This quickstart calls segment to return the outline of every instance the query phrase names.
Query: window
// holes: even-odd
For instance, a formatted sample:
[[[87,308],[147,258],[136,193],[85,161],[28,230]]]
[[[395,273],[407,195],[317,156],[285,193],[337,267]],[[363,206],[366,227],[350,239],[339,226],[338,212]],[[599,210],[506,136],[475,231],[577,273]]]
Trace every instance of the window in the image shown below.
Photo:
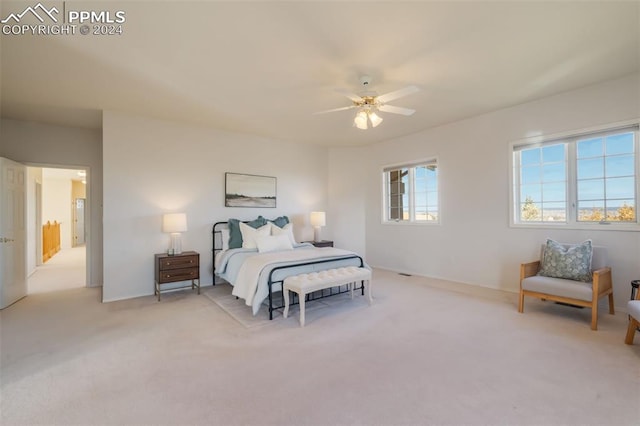
[[[524,149],[520,153],[520,182],[519,186],[520,204],[520,221],[566,221],[566,196],[567,176],[566,146],[561,143],[548,146]]]
[[[638,178],[638,125],[570,136],[540,142],[513,146],[513,224],[545,224],[592,225],[615,224],[619,225],[638,224],[637,210]]]
[[[438,191],[438,171],[436,159],[427,161],[399,166],[387,167],[383,169],[384,222],[425,223],[435,223],[439,222]]]

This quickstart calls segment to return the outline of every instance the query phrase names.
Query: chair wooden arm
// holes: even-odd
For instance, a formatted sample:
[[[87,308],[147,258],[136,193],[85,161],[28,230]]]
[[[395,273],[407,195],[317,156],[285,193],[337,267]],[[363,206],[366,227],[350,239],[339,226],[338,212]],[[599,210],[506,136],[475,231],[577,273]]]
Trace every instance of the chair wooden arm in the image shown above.
[[[533,276],[537,274],[540,268],[540,261],[535,261],[527,263],[522,263],[520,269],[520,281],[521,281],[526,278],[529,277]]]
[[[593,293],[596,299],[598,295],[612,291],[612,286],[611,267],[605,267],[600,269],[593,271]]]
[[[596,331],[597,327],[597,320],[598,302],[599,298],[608,295],[609,309],[609,313],[613,315],[615,312],[612,282],[611,271],[611,267],[606,267],[593,271],[592,293],[592,321],[591,328]]]
[[[629,320],[626,337],[625,338],[625,343],[630,345],[634,343],[633,342],[636,330],[640,330],[640,321],[636,318],[629,314]],[[636,291],[634,300],[640,300],[640,291]]]

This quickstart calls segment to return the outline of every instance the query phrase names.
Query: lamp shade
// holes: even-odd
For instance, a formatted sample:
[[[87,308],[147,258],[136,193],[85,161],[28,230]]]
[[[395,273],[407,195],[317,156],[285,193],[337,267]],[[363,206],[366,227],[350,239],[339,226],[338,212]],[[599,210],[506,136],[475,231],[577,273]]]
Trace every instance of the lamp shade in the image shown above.
[[[367,114],[364,110],[360,110],[356,115],[354,119],[354,123],[357,128],[362,130],[366,130],[368,128],[367,121]]]
[[[163,232],[168,233],[179,233],[187,231],[187,218],[185,213],[174,213],[170,214],[163,214],[163,222],[162,226]]]
[[[311,212],[310,217],[310,224],[315,227],[324,226],[326,225],[326,217],[325,212]]]
[[[374,112],[373,111],[369,113],[369,118],[371,122],[371,123],[374,128],[378,126],[383,120],[383,119]]]

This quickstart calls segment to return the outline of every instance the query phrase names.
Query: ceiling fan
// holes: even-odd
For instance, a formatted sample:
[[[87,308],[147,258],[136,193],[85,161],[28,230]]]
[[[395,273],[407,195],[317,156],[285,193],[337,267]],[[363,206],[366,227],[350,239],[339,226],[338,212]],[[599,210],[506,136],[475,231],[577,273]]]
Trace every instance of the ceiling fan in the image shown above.
[[[356,108],[358,110],[354,119],[354,124],[358,129],[367,130],[369,121],[373,127],[377,127],[384,119],[375,113],[378,111],[404,115],[409,116],[416,112],[412,109],[388,105],[387,102],[418,92],[420,89],[416,86],[411,85],[398,90],[379,95],[371,91],[367,91],[361,96],[344,89],[337,89],[336,91],[350,99],[353,105],[317,112],[313,114],[321,114],[352,109]],[[363,75],[360,79],[361,83],[366,89],[371,82],[371,77]]]

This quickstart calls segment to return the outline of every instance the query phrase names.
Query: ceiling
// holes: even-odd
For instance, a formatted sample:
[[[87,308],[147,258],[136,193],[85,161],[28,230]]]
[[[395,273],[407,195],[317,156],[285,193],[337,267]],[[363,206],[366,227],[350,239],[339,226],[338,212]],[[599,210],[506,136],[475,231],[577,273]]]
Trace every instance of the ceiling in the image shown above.
[[[83,176],[79,174],[81,170],[75,169],[47,168],[43,168],[42,170],[43,178],[50,179],[54,179],[69,180],[81,182],[85,179],[86,174]]]
[[[370,144],[640,71],[640,2],[439,1],[417,2],[321,2],[299,1],[280,2],[146,1],[124,2],[115,1],[65,2],[45,1],[69,8],[127,13],[122,35],[2,35],[1,40],[1,113],[3,117],[100,129],[103,109],[263,136],[277,140],[333,146]],[[314,112],[351,105],[351,101],[334,90],[361,91],[359,77],[365,73],[373,78],[371,88],[381,94],[415,84],[422,91],[389,103],[418,110],[410,117],[381,113],[385,121],[377,128],[364,131],[353,127],[354,109],[315,116]],[[3,18],[38,2],[3,2],[0,10]]]

